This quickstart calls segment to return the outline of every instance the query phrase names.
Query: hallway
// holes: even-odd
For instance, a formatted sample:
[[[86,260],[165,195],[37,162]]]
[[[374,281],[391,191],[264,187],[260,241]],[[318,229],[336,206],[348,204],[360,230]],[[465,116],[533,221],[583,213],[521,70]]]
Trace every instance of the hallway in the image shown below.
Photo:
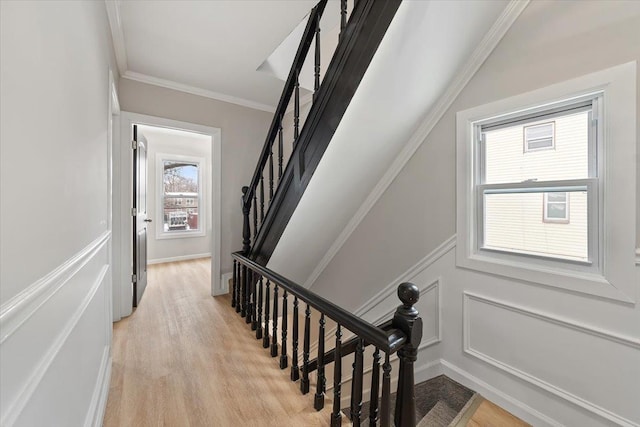
[[[313,394],[301,395],[297,383],[289,382],[289,370],[279,371],[276,359],[269,356],[244,322],[230,306],[229,296],[211,298],[210,293],[210,258],[197,260],[153,265],[148,269],[148,286],[140,307],[130,316],[114,325],[113,368],[104,426],[329,426],[331,404],[328,399],[324,410],[318,413],[313,408]]]

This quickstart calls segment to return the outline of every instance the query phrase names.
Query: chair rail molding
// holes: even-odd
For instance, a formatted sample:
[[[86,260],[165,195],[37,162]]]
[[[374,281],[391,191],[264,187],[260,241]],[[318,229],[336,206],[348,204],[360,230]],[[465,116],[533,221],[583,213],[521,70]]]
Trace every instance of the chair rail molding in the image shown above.
[[[589,411],[594,414],[607,420],[623,426],[636,427],[640,425],[598,405],[533,375],[523,370],[517,368],[507,363],[496,359],[471,346],[470,302],[474,301],[490,305],[501,309],[556,325],[629,347],[635,350],[640,350],[640,340],[619,334],[559,316],[550,314],[539,310],[518,305],[468,292],[463,292],[463,352],[468,354],[526,382]]]
[[[107,230],[92,242],[55,269],[29,286],[0,307],[0,327],[2,331],[0,338],[1,345],[44,304],[73,278],[107,243],[111,237],[111,231]]]

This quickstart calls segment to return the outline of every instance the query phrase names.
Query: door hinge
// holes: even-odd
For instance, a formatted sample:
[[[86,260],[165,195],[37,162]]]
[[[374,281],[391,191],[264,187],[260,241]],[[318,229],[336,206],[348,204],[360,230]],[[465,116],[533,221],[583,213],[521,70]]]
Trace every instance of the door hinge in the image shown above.
[[[132,282],[137,282],[137,276],[136,274],[132,274],[131,278]]]
[[[133,217],[137,216],[137,212],[136,208],[131,208],[131,216],[135,216]]]
[[[138,148],[138,144],[137,141],[133,140],[131,142],[131,146],[133,150],[136,150]]]

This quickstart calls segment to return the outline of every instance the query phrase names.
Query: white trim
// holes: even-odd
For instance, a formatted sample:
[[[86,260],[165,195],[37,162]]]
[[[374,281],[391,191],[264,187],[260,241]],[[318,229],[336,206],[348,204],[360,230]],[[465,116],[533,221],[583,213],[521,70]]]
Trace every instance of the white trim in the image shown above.
[[[618,334],[581,323],[575,322],[559,316],[551,315],[542,311],[532,309],[467,292],[463,292],[463,352],[477,358],[497,368],[589,411],[599,416],[622,426],[636,427],[640,425],[563,389],[503,362],[497,360],[490,356],[472,348],[470,342],[470,329],[469,302],[473,300],[544,321],[590,335],[640,350],[640,341],[634,338]]]
[[[127,112],[122,112],[121,123],[121,137],[119,165],[120,174],[116,178],[121,181],[113,186],[119,190],[119,194],[113,196],[119,198],[121,203],[120,210],[121,224],[120,229],[113,232],[119,234],[121,241],[120,249],[121,271],[120,277],[121,309],[121,316],[125,317],[132,313],[132,297],[131,270],[132,252],[130,236],[132,232],[130,211],[132,196],[132,158],[129,142],[132,138],[132,124],[139,124],[187,131],[211,136],[212,150],[212,165],[208,183],[211,194],[212,247],[211,256],[211,295],[220,294],[220,269],[221,221],[220,217],[221,195],[221,129],[153,116]]]
[[[636,258],[635,262],[636,266],[640,266],[640,248],[637,248],[635,252],[635,256]]]
[[[73,314],[40,361],[34,368],[31,374],[22,387],[16,394],[15,400],[4,409],[4,413],[0,421],[0,425],[7,426],[13,425],[28,402],[68,338],[79,322],[80,319],[93,299],[104,280],[109,269],[109,265],[104,265],[89,290],[89,291]]]
[[[105,4],[111,33],[116,61],[120,75],[124,74],[128,68],[126,48],[120,14],[120,0],[105,0]]]
[[[112,359],[110,353],[110,345],[104,347],[104,349],[97,380],[84,424],[87,427],[91,426],[96,427],[102,427],[108,398],[111,374],[112,366]]]
[[[183,92],[204,97],[263,111],[274,113],[276,108],[270,105],[265,104],[250,100],[205,89],[185,84],[140,73],[127,70],[121,74],[121,77],[130,80]]]
[[[435,105],[430,111],[386,172],[325,254],[304,284],[307,288],[311,287],[358,226],[377,202],[418,149],[425,141],[427,137],[446,112],[457,97],[498,44],[506,33],[529,3],[529,0],[511,0],[494,24],[484,37],[462,69],[455,77]]]
[[[0,328],[2,332],[0,339],[0,345],[26,322],[37,310],[49,300],[85,266],[105,245],[111,237],[111,231],[105,231],[95,240],[55,269],[35,282],[0,306]]]
[[[232,272],[228,272],[230,273],[225,273],[221,275],[221,287],[220,292],[215,294],[214,296],[221,295],[229,293],[229,281],[232,280],[233,274]]]
[[[536,426],[563,427],[563,424],[545,415],[478,378],[449,362],[441,358],[440,365],[442,374],[464,385],[480,394],[487,399],[505,409],[514,415]]]
[[[183,261],[196,259],[207,258],[211,257],[211,253],[199,253],[201,254],[196,254],[179,256],[149,260],[147,263],[148,265],[165,263]]]
[[[633,258],[631,249],[635,247],[634,229],[635,225],[635,178],[636,106],[636,62],[627,63],[458,112],[456,118],[457,159],[456,208],[457,249],[456,254],[457,266],[525,281],[531,283],[633,304],[638,296],[634,283]],[[478,249],[476,230],[481,216],[476,193],[478,169],[474,167],[478,153],[473,143],[474,130],[478,123],[506,115],[516,115],[528,111],[541,111],[556,103],[592,96],[597,93],[603,93],[604,123],[597,127],[602,136],[598,149],[604,173],[599,173],[598,190],[589,191],[591,203],[595,204],[600,200],[606,200],[601,207],[590,207],[589,211],[598,213],[594,222],[602,220],[598,232],[590,230],[590,246],[598,244],[598,259],[591,260],[594,264],[588,268],[567,262],[534,259],[512,254],[496,254]],[[590,248],[591,255],[596,249]]]

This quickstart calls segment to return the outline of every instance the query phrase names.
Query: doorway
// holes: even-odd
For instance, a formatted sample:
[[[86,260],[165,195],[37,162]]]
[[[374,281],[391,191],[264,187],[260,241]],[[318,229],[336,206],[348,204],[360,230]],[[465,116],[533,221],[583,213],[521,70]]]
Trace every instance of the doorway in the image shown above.
[[[220,129],[144,115],[122,112],[122,140],[130,143],[120,145],[120,200],[121,230],[117,231],[122,236],[119,251],[121,271],[115,272],[120,282],[120,314],[116,319],[128,316],[137,304],[144,304],[146,265],[195,259],[210,258],[211,274],[211,294],[216,295],[226,292],[221,285],[220,270]],[[130,174],[122,173],[128,169]]]

